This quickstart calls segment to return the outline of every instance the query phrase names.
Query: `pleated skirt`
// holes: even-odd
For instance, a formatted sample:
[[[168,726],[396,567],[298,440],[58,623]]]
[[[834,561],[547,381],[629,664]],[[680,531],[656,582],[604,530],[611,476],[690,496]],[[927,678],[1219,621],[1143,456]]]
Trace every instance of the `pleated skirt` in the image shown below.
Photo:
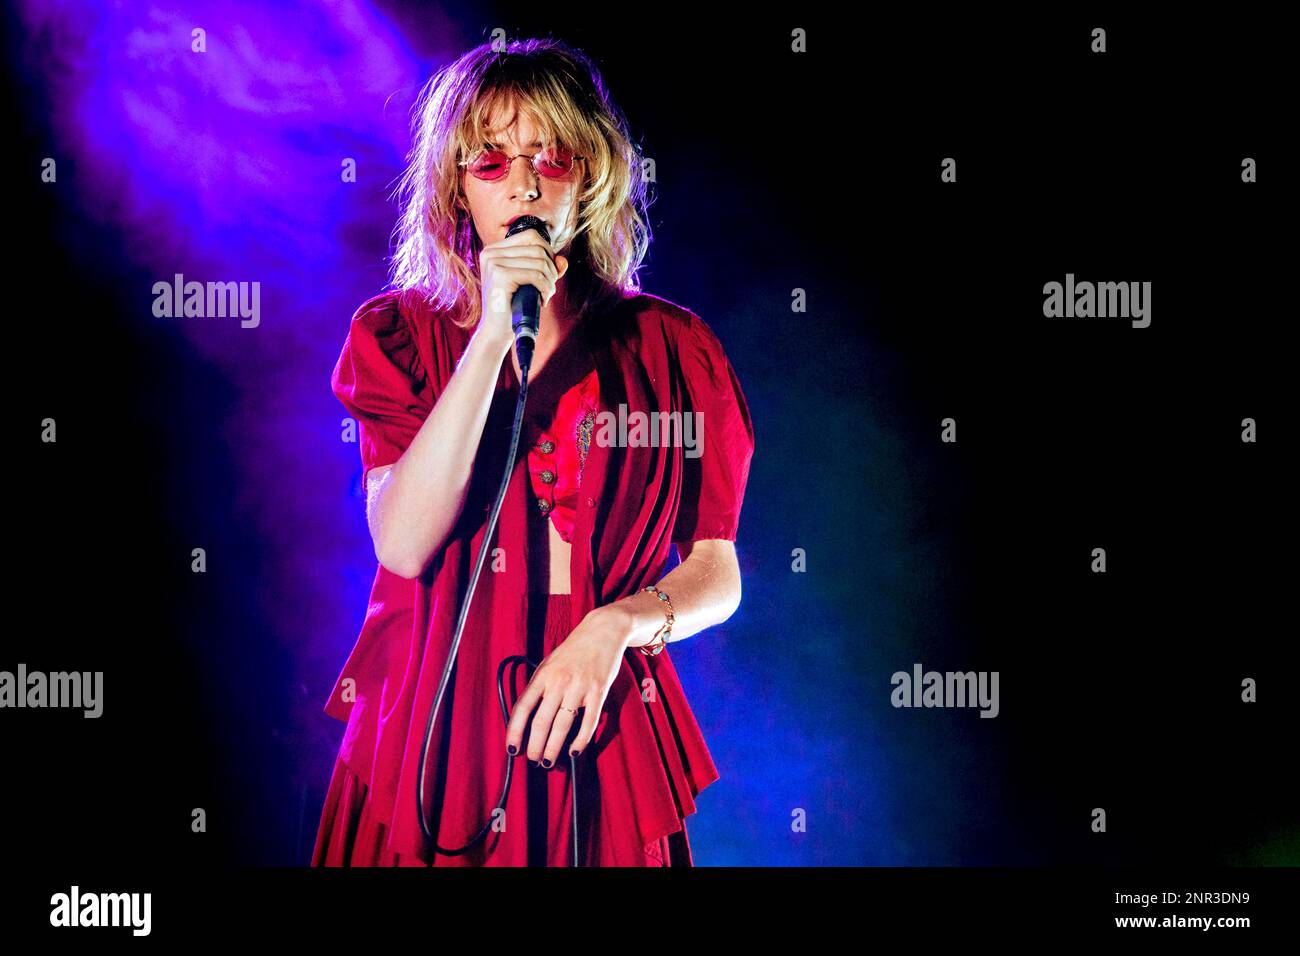
[[[473,790],[490,796],[481,807],[456,806],[449,816],[452,823],[430,822],[443,849],[460,849],[489,821],[504,782],[506,760],[514,763],[505,814],[477,845],[461,853],[432,853],[428,861],[393,850],[388,825],[375,817],[366,782],[342,759],[335,762],[324,803],[311,863],[315,866],[574,866],[572,807],[577,783],[579,866],[693,866],[684,818],[678,830],[643,844],[638,838],[636,820],[622,808],[636,804],[636,793],[620,794],[618,787],[637,788],[636,775],[661,785],[665,777],[675,793],[689,793],[689,783],[681,767],[690,749],[676,739],[675,756],[646,767],[646,754],[660,752],[665,744],[633,746],[616,736],[599,748],[590,745],[577,759],[575,781],[567,750],[579,730],[583,711],[578,713],[554,767],[533,766],[524,752],[509,758],[505,753],[499,700],[493,697],[494,725],[478,742],[500,738],[501,747],[485,751],[482,746],[445,749],[443,759],[453,766],[428,767],[428,781],[451,774],[485,774]],[[540,662],[571,633],[570,594],[550,594],[530,602],[527,644],[529,659]],[[507,671],[506,698],[509,709],[526,686],[533,669],[517,666]],[[673,732],[700,733],[683,698],[673,703],[677,716],[665,723]],[[674,678],[664,690],[681,694]],[[602,763],[613,771],[601,779]],[[446,692],[454,696],[455,679]],[[526,746],[531,722],[523,735]],[[423,733],[424,719],[416,722]]]

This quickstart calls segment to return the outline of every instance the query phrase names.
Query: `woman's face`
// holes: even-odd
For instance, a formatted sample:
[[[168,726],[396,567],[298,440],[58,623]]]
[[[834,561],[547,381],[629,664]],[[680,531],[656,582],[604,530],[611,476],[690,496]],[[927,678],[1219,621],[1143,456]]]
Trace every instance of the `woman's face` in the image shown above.
[[[507,119],[500,110],[492,117],[492,125],[487,137],[488,143],[500,147],[510,156],[524,155],[511,161],[507,175],[495,181],[479,180],[465,168],[461,169],[462,186],[478,236],[485,246],[506,238],[509,222],[520,214],[537,216],[546,223],[554,253],[564,253],[577,226],[577,196],[584,182],[585,162],[579,159],[566,178],[559,180],[538,176],[528,159],[541,151],[541,138],[527,117],[519,113],[513,127],[503,128]]]

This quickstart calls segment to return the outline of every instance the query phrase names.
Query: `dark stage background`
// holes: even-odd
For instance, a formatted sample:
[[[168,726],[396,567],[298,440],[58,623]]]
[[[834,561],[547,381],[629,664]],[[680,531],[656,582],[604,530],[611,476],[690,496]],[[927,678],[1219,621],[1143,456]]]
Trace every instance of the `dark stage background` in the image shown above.
[[[738,538],[745,599],[733,619],[673,647],[673,657],[722,775],[686,822],[699,866],[1296,864],[1300,858],[1294,763],[1292,466],[1291,245],[1279,31],[1255,16],[1145,24],[1094,11],[1048,19],[997,14],[886,17],[802,6],[725,19],[641,9],[632,20],[560,10],[386,3],[365,4],[360,26],[327,9],[226,4],[94,10],[22,3],[6,8],[9,215],[9,395],[13,404],[10,616],[0,669],[104,671],[105,715],[15,709],[0,714],[9,774],[0,796],[10,858],[87,873],[306,864],[342,726],[320,710],[360,626],[373,569],[354,445],[342,443],[329,377],[355,306],[381,289],[412,98],[433,68],[504,27],[510,38],[552,34],[592,54],[658,175],[645,289],[699,313],[725,343],[753,414],[757,445]],[[173,275],[263,282],[262,324],[153,317],[151,285]],[[1152,282],[1152,325],[1043,317],[1043,283],[1078,280]],[[927,669],[999,671],[1001,713],[891,707],[891,673]],[[189,24],[205,25],[212,39],[204,66],[187,61]],[[358,157],[359,182],[338,181],[343,156]],[[1088,50],[1095,25],[1108,28],[1107,53]],[[792,28],[808,30],[808,54],[790,52]],[[207,809],[208,833],[191,833],[193,808]],[[1242,183],[1242,158],[1258,161],[1259,182]],[[45,157],[58,160],[58,183],[40,182]],[[957,183],[939,181],[944,157],[957,159]],[[207,573],[190,571],[192,548],[206,548]],[[1094,547],[1106,548],[1108,572],[1090,572]],[[1092,808],[1106,808],[1107,832],[1091,832]],[[1242,419],[1257,421],[1258,442],[1241,442]],[[1258,703],[1241,702],[1246,677],[1258,681]],[[57,420],[57,443],[40,440],[43,419]],[[956,419],[957,443],[939,440],[946,417]]]

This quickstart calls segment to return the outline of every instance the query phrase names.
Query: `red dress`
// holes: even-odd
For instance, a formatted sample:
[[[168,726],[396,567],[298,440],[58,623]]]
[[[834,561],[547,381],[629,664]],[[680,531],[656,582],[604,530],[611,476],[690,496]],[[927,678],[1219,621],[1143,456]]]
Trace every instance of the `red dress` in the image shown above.
[[[663,578],[672,543],[715,538],[734,540],[755,440],[740,384],[715,335],[696,315],[665,300],[644,294],[627,297],[609,313],[574,330],[591,357],[591,372],[564,392],[552,426],[555,434],[522,435],[490,552],[476,585],[453,673],[435,725],[425,785],[427,814],[442,847],[461,846],[482,827],[500,795],[504,771],[504,724],[497,695],[497,666],[503,657],[520,653],[540,661],[594,608],[626,597]],[[416,790],[424,728],[505,464],[518,387],[512,362],[503,365],[460,519],[422,576],[410,581],[378,566],[363,628],[324,709],[347,725],[322,812],[312,865],[570,865],[571,786],[567,755],[548,771],[534,770],[518,755],[503,828],[463,855],[444,855],[427,846],[417,820]],[[584,866],[692,865],[683,819],[696,810],[695,797],[719,776],[672,665],[671,650],[651,657],[629,647],[602,709],[595,735],[579,761],[577,788]],[[332,379],[333,391],[359,423],[363,469],[395,462],[425,421],[472,335],[411,292],[392,291],[367,300],[356,312]],[[528,523],[547,511],[571,544],[570,593],[541,600],[527,588]],[[646,417],[677,412],[703,426],[647,441]],[[559,428],[590,418],[586,450],[563,442]],[[548,455],[556,455],[555,481],[542,481]],[[521,672],[506,698],[512,701],[528,682]],[[548,371],[549,362],[530,383],[530,392]],[[535,446],[554,440],[553,453]]]

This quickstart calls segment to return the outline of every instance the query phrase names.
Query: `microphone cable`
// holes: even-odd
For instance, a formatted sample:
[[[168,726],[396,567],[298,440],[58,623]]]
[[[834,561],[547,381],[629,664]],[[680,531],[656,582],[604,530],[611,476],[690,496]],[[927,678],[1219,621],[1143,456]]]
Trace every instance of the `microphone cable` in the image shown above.
[[[511,754],[506,756],[504,785],[497,804],[490,813],[488,821],[469,842],[460,847],[446,848],[439,845],[425,816],[425,782],[427,757],[434,725],[454,665],[469,607],[497,522],[514,467],[527,393],[529,371],[531,364],[532,348],[521,349],[521,367],[520,386],[505,473],[489,516],[488,523],[459,613],[448,658],[428,718],[420,757],[417,792],[417,810],[422,833],[438,853],[451,856],[462,855],[482,841],[491,829],[496,813],[505,809],[511,783],[513,764]],[[570,751],[569,757],[572,792],[572,826],[573,866],[581,866],[577,788],[577,757]],[[541,665],[522,655],[510,655],[500,662],[497,679],[499,696],[504,725],[508,726],[509,714],[505,696],[504,679],[507,666],[513,662],[536,668]],[[520,339],[531,347],[531,339]]]

